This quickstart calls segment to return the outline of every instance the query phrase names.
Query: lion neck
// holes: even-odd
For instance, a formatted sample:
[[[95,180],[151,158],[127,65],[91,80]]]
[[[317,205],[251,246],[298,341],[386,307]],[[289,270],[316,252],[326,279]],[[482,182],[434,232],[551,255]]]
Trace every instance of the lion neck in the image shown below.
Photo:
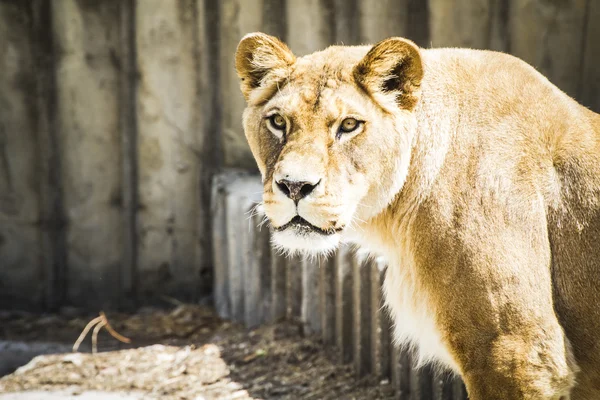
[[[423,203],[430,195],[444,163],[448,155],[455,128],[453,122],[445,126],[438,124],[433,124],[432,109],[435,104],[439,104],[436,99],[431,100],[427,97],[428,92],[424,91],[421,103],[415,111],[417,120],[416,129],[410,153],[410,162],[404,183],[391,199],[389,203],[380,213],[359,225],[349,236],[350,240],[389,260],[396,257],[395,252],[405,245],[413,220]]]

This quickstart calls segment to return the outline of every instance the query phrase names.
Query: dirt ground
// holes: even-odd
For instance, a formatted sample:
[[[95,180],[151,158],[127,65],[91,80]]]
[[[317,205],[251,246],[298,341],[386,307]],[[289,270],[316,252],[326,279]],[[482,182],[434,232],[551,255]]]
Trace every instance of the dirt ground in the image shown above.
[[[92,355],[89,335],[82,346],[82,352],[39,356],[15,372],[0,379],[0,393],[30,390],[46,391],[67,389],[73,393],[89,390],[141,392],[144,399],[181,399],[200,400],[225,399],[393,399],[393,390],[387,381],[380,382],[372,378],[356,379],[349,365],[340,365],[333,350],[323,348],[316,338],[303,337],[298,326],[292,323],[281,323],[252,330],[221,320],[210,309],[200,306],[180,305],[169,310],[143,309],[134,315],[111,313],[106,316],[115,330],[132,340],[132,344],[121,344],[102,329],[98,337],[98,354]],[[43,316],[24,313],[0,312],[0,340],[15,340],[29,342],[52,342],[73,344],[85,325],[97,315],[76,315],[76,311],[67,309],[60,314]]]

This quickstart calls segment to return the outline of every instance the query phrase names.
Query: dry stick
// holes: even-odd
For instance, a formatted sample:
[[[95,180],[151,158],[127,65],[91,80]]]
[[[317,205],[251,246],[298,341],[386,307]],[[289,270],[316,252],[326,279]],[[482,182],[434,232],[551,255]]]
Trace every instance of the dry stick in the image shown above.
[[[98,323],[95,327],[92,334],[92,354],[96,354],[97,352],[97,337],[99,332],[102,327],[106,325],[106,320],[104,319]]]
[[[106,322],[105,327],[109,334],[115,338],[116,339],[124,343],[131,343],[131,339],[124,336],[115,331],[110,324],[104,312],[100,311],[100,316],[104,318],[105,324]]]
[[[99,316],[89,322],[79,336],[75,343],[73,347],[73,352],[77,352],[80,345],[92,327],[102,321],[102,316]]]
[[[105,313],[101,311],[100,316],[95,318],[88,323],[79,336],[73,347],[73,352],[77,352],[80,345],[89,332],[91,328],[95,326],[92,336],[92,352],[94,355],[97,351],[97,338],[98,334],[102,327],[105,327],[109,334],[118,340],[124,343],[130,343],[132,340],[124,336],[115,331],[109,323]]]

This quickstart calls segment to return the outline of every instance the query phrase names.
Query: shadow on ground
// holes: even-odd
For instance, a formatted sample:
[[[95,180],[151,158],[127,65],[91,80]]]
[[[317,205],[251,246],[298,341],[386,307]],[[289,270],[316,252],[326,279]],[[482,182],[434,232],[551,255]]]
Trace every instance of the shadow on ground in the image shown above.
[[[94,399],[102,395],[92,391],[110,392],[128,399],[266,399],[392,399],[394,394],[389,384],[370,378],[356,379],[349,365],[339,365],[333,352],[322,347],[315,339],[302,336],[297,325],[290,323],[280,323],[250,331],[240,326],[221,320],[207,307],[180,305],[170,310],[144,309],[135,314],[109,314],[108,318],[115,329],[132,340],[131,344],[121,344],[102,330],[98,337],[98,353],[92,356],[88,337],[82,347],[83,353],[65,352],[65,346],[70,347],[92,316],[73,315],[73,312],[46,316],[23,313],[5,312],[0,314],[0,340],[24,343],[33,347],[38,343],[51,343],[60,353],[40,356],[0,380],[0,400],[25,400],[27,397],[15,397],[17,393],[37,392],[54,393],[56,398]],[[4,359],[0,346],[0,361]]]

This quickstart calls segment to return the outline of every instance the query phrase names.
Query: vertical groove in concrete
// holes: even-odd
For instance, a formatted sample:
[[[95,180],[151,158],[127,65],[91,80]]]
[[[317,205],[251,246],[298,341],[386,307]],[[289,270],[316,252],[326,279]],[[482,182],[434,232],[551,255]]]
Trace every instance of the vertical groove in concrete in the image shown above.
[[[286,258],[273,248],[271,250],[271,286],[272,300],[270,314],[270,321],[273,322],[280,320],[286,316],[286,304],[287,306],[286,297]]]
[[[201,110],[206,115],[212,117],[203,119],[202,148],[204,152],[203,158],[207,166],[201,179],[200,187],[206,189],[210,195],[209,205],[210,213],[209,228],[211,233],[210,242],[206,244],[212,250],[207,260],[210,269],[207,278],[213,283],[212,290],[213,299],[219,315],[228,318],[230,311],[227,282],[227,252],[224,187],[220,184],[215,188],[216,182],[221,182],[220,175],[215,174],[223,163],[223,144],[222,135],[217,134],[221,129],[221,94],[219,89],[221,77],[219,53],[220,43],[220,33],[219,0],[198,0],[198,13],[203,13],[198,19],[198,24],[203,23],[203,28],[198,28],[198,35],[205,38],[204,48],[205,54],[196,56],[202,56],[199,77],[204,85],[200,85],[202,92]],[[203,201],[202,194],[199,201]]]
[[[205,232],[211,232],[211,185],[213,177],[222,164],[222,144],[219,135],[215,134],[218,130],[219,111],[215,97],[218,91],[218,79],[216,79],[214,70],[219,68],[217,61],[219,55],[215,51],[213,41],[218,42],[213,27],[217,19],[211,14],[219,7],[214,7],[209,0],[195,0],[192,5],[194,17],[193,30],[194,44],[193,55],[196,80],[195,84],[198,109],[195,113],[197,132],[198,153],[199,161],[197,165],[199,181],[198,185],[199,191],[197,210],[198,240],[202,256],[198,258],[198,271],[200,278],[198,289],[200,293],[200,298],[204,299],[211,294],[213,278],[212,236]]]
[[[467,394],[465,386],[461,379],[459,377],[455,377],[452,383],[453,388],[452,390],[453,400],[467,400],[468,397]]]
[[[228,260],[228,281],[230,309],[230,318],[238,323],[244,321],[244,282],[245,278],[244,273],[243,257],[244,249],[241,234],[242,234],[240,220],[243,216],[239,202],[239,198],[230,192],[227,192],[226,197],[227,234]]]
[[[321,332],[320,304],[320,288],[319,275],[320,261],[312,258],[305,257],[301,262],[302,274],[302,294],[301,317],[303,324],[303,333],[309,335],[316,334]]]
[[[373,370],[372,373],[381,378],[390,378],[391,359],[390,342],[391,336],[389,315],[384,305],[383,293],[382,288],[385,275],[385,263],[380,260],[375,260],[372,264],[370,273],[371,295],[371,320],[370,324],[371,334],[371,361]]]
[[[226,190],[222,175],[218,175],[213,178],[211,201],[211,212],[212,218],[211,222],[213,273],[213,299],[215,308],[218,315],[223,318],[231,318],[229,287],[229,270],[228,253],[227,230],[226,201]]]
[[[345,363],[350,363],[353,359],[353,320],[354,316],[353,303],[353,273],[352,269],[353,261],[353,253],[349,246],[343,244],[338,251],[336,258],[335,301],[335,311],[336,315],[335,320],[336,325],[335,330],[336,347],[340,353],[340,359]]]
[[[263,0],[262,17],[262,31],[270,35],[276,36],[282,40],[287,40],[286,31],[288,23],[287,16],[287,0]]]
[[[391,371],[392,385],[396,393],[396,396],[401,399],[410,399],[411,391],[411,381],[410,377],[411,371],[411,366],[409,354],[407,350],[397,346],[392,343],[391,346],[391,354],[392,358],[391,363]]]
[[[261,280],[259,264],[261,261],[262,249],[256,247],[257,242],[258,228],[254,223],[254,219],[249,216],[254,204],[245,198],[239,199],[241,209],[241,213],[238,217],[241,223],[239,229],[241,235],[242,261],[240,267],[243,271],[242,291],[244,307],[243,323],[250,328],[256,327],[259,323],[261,309],[260,300],[260,286]]]
[[[408,0],[407,8],[406,12],[407,16],[407,22],[406,37],[415,42],[419,46],[426,48],[431,47],[430,36],[429,7],[430,0]]]
[[[371,261],[366,253],[358,251],[353,263],[353,292],[354,313],[353,328],[354,350],[354,364],[355,372],[360,376],[366,375],[372,371],[371,344],[371,325],[370,327],[372,309],[371,308]]]
[[[302,258],[298,256],[286,257],[286,317],[291,320],[298,321],[301,317],[303,289],[302,280]]]
[[[453,377],[451,373],[438,371],[433,371],[432,376],[432,400],[453,400]]]
[[[410,387],[410,400],[419,400],[432,399],[433,395],[433,379],[432,381],[433,374],[432,367],[428,365],[416,369],[416,360],[411,360],[411,369],[409,377]]]
[[[359,4],[359,0],[334,0],[335,18],[335,40],[336,44],[345,45],[357,45],[361,44],[360,33]]]
[[[273,281],[273,266],[270,240],[271,234],[269,227],[261,224],[264,217],[262,214],[255,213],[252,218],[254,226],[258,227],[258,232],[255,233],[255,247],[259,254],[254,260],[256,264],[255,268],[259,278],[259,284],[257,288],[258,292],[258,323],[263,324],[271,321],[271,311],[273,308],[273,293],[271,284]]]
[[[270,300],[270,256],[269,229],[261,229],[258,225],[262,216],[257,214],[255,207],[260,198],[261,186],[254,177],[248,177],[244,183],[239,185],[241,190],[239,201],[242,213],[238,218],[241,222],[240,226],[242,253],[242,263],[241,267],[243,276],[242,286],[244,301],[244,323],[252,329],[265,321],[264,314]],[[268,283],[263,286],[263,282]]]
[[[54,46],[52,31],[52,9],[49,0],[34,0],[31,4],[32,16],[34,65],[36,78],[37,138],[39,165],[40,237],[41,247],[40,256],[43,267],[43,280],[45,288],[44,301],[47,309],[53,310],[64,304],[66,297],[66,259],[65,218],[63,204],[62,166],[56,121],[56,86]]]
[[[319,286],[320,290],[320,306],[321,330],[322,334],[321,337],[324,343],[328,345],[333,345],[335,341],[336,312],[335,311],[335,284],[336,272],[335,257],[331,256],[322,261],[320,267],[320,282]]]
[[[120,90],[120,124],[121,146],[122,182],[121,188],[122,196],[123,238],[122,261],[120,270],[119,301],[120,308],[130,308],[136,304],[137,296],[136,290],[137,272],[137,208],[138,204],[137,151],[136,93],[137,76],[136,69],[135,38],[135,9],[134,0],[123,0],[120,5],[120,80],[119,84]]]

